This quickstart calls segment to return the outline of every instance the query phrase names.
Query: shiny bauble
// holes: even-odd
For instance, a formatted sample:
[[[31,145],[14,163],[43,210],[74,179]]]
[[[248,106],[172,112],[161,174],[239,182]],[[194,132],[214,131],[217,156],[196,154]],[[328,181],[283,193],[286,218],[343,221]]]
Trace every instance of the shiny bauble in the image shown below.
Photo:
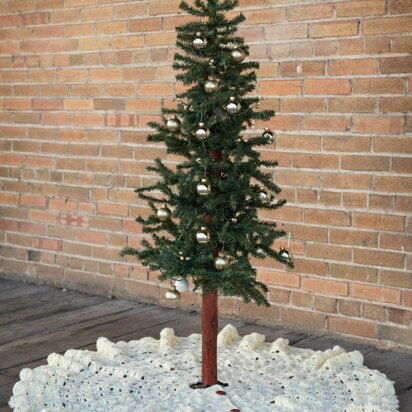
[[[268,193],[262,188],[261,188],[258,195],[259,200],[263,201],[267,200],[268,196]]]
[[[207,93],[211,94],[217,92],[219,89],[219,84],[217,80],[212,77],[209,77],[206,81],[204,85],[204,89]]]
[[[203,244],[208,243],[210,239],[210,235],[206,227],[201,227],[199,231],[196,234],[196,239],[199,244]]]
[[[157,218],[162,222],[169,221],[171,218],[172,211],[168,208],[166,204],[164,204],[157,210],[156,214]]]
[[[195,133],[197,139],[202,140],[207,139],[209,135],[209,130],[207,129],[206,128],[204,123],[199,123],[199,126]]]
[[[181,123],[179,119],[178,119],[176,115],[174,115],[174,116],[167,120],[166,126],[169,131],[172,132],[177,132],[179,131],[181,127]]]
[[[280,250],[280,254],[283,258],[288,259],[290,258],[290,254],[283,246]]]
[[[215,259],[214,264],[216,269],[218,270],[222,270],[226,269],[230,266],[230,262],[229,258],[225,255],[221,253],[219,253],[219,254]]]
[[[184,292],[186,292],[190,290],[189,283],[187,280],[188,279],[180,279],[176,280],[174,285],[175,285],[176,290],[181,293]]]
[[[201,179],[201,180],[197,186],[196,188],[197,192],[200,196],[205,196],[209,194],[210,194],[211,191],[210,186],[207,180],[205,179]]]
[[[263,131],[262,137],[269,143],[274,143],[275,140],[273,132],[268,128],[265,128],[264,133]]]
[[[243,62],[246,56],[245,52],[241,49],[240,48],[236,48],[231,51],[231,57],[234,62],[239,63]]]
[[[237,103],[235,97],[231,96],[230,99],[229,103],[226,105],[226,109],[230,114],[234,114],[240,111],[240,107],[241,108],[239,103]]]
[[[201,32],[197,32],[196,34],[196,38],[193,40],[193,44],[194,48],[199,49],[197,50],[204,48],[206,45],[207,44],[206,39],[203,38]]]
[[[179,291],[177,291],[175,286],[173,286],[168,290],[166,291],[165,296],[166,299],[172,302],[176,302],[180,300],[180,295]]]

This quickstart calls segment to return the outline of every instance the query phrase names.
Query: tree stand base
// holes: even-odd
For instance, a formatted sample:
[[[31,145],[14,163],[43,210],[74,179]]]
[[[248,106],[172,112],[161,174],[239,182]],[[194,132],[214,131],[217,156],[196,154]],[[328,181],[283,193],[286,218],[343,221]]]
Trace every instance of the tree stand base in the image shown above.
[[[189,385],[191,389],[204,389],[208,388],[214,385],[210,385],[204,384],[202,382],[198,382],[198,383],[191,384]],[[225,383],[218,381],[217,381],[217,385],[224,387],[226,387],[230,384],[227,383]]]

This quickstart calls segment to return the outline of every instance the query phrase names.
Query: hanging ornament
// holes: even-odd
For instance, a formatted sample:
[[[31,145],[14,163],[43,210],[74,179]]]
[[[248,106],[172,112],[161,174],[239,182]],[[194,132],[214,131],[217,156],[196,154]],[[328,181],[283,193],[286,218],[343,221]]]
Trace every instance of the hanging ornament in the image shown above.
[[[209,59],[209,66],[213,66],[214,64],[214,59]]]
[[[195,133],[196,137],[200,140],[204,140],[204,139],[208,138],[208,137],[210,133],[208,129],[207,130],[204,123],[199,123],[198,129],[197,129]]]
[[[230,97],[230,100],[226,107],[226,110],[231,114],[233,114],[238,113],[241,107],[239,103],[237,103],[235,97],[231,96],[233,97]]]
[[[170,132],[177,132],[179,131],[181,127],[181,123],[179,119],[178,119],[176,115],[174,115],[169,119],[167,121],[166,126]]]
[[[204,85],[204,90],[208,93],[210,94],[215,92],[218,91],[219,87],[219,83],[218,82],[215,78],[211,77],[209,77],[206,81]]]
[[[168,205],[164,204],[157,210],[156,214],[157,218],[162,222],[169,221],[171,217],[171,210],[166,206]]]
[[[190,257],[186,256],[184,256],[182,252],[179,252],[179,256],[180,254],[179,259],[182,261],[187,261],[191,259]]]
[[[189,283],[186,278],[182,278],[175,281],[175,284],[174,284],[177,291],[180,292],[180,293],[189,291],[190,287],[189,288]]]
[[[268,128],[266,127],[262,135],[263,138],[269,143],[274,143],[275,140],[273,132]]]
[[[241,63],[245,59],[246,55],[243,49],[236,47],[231,52],[231,56],[233,61],[237,63]]]
[[[206,227],[201,227],[199,231],[196,234],[196,239],[198,243],[203,244],[207,243],[210,239],[210,235]]]
[[[281,247],[280,250],[280,254],[283,258],[288,259],[290,258],[290,254],[288,250],[287,250],[283,247]]]
[[[200,183],[198,184],[196,188],[198,193],[200,196],[204,196],[210,194],[211,191],[210,186],[207,180],[205,179],[201,179]]]
[[[219,253],[219,254],[215,259],[214,264],[216,269],[221,270],[227,269],[229,267],[230,263],[230,261],[228,257],[224,254],[223,253]]]
[[[193,40],[193,44],[194,48],[198,49],[198,50],[203,48],[205,47],[207,43],[206,39],[202,37],[202,33],[197,31],[195,39]]]
[[[265,188],[260,188],[260,190],[258,196],[259,200],[264,201],[268,198],[268,193],[263,189]]]
[[[168,290],[166,291],[165,296],[166,299],[172,302],[176,302],[179,301],[180,297],[180,294],[178,290],[177,291],[175,286],[173,286]]]

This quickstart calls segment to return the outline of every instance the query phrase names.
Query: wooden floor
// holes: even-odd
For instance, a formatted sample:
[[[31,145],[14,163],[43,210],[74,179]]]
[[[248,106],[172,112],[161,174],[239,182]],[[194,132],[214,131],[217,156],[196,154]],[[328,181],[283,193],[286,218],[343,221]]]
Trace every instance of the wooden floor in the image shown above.
[[[25,367],[32,368],[45,363],[47,355],[53,352],[61,353],[70,348],[95,349],[94,343],[98,337],[105,336],[115,341],[138,339],[145,336],[158,337],[161,330],[165,327],[172,327],[177,335],[184,336],[200,331],[200,318],[198,314],[128,301],[111,299],[41,286],[31,285],[0,278],[0,411],[11,411],[7,404],[20,370]],[[378,350],[370,346],[360,345],[335,340],[327,337],[311,336],[282,329],[257,326],[240,321],[220,318],[220,329],[229,322],[237,327],[241,336],[255,331],[266,335],[266,340],[271,341],[281,337],[287,338],[292,345],[319,350],[330,348],[337,344],[348,350],[361,350],[365,359],[365,365],[372,369],[378,369],[396,382],[395,387],[400,403],[400,412],[412,412],[412,355]]]

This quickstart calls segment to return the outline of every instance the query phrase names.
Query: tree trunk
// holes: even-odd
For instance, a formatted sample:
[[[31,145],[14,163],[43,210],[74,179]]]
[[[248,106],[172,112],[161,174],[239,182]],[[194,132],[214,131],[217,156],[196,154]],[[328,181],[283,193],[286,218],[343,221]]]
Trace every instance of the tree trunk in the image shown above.
[[[202,297],[202,384],[205,386],[209,386],[217,384],[217,345],[218,323],[217,291],[213,290],[212,292]]]

